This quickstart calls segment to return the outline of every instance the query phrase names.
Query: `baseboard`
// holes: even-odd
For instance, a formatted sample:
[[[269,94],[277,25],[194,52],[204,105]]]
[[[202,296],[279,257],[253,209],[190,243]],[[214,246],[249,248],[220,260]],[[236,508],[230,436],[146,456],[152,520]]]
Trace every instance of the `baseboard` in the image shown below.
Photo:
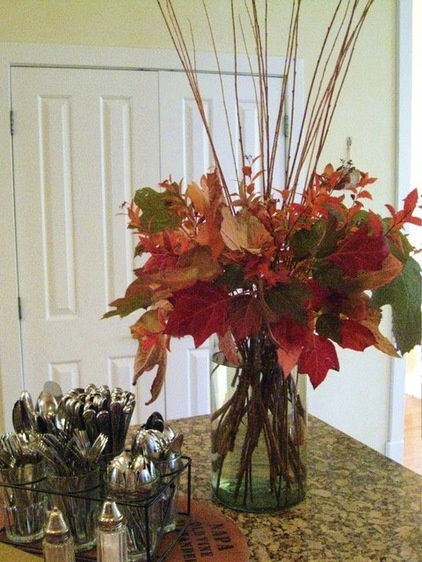
[[[404,453],[404,440],[398,440],[396,441],[387,441],[385,445],[385,455],[391,459],[401,464],[403,463]]]

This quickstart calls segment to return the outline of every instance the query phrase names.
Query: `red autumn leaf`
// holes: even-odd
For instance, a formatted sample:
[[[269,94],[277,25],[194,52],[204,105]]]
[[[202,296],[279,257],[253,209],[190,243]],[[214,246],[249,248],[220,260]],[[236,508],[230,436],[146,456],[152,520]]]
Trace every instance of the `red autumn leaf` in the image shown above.
[[[234,297],[230,300],[229,317],[229,323],[234,337],[237,342],[251,335],[259,333],[262,323],[262,307],[256,298],[246,295],[239,295]]]
[[[315,389],[326,377],[328,370],[333,369],[339,372],[339,363],[336,351],[333,343],[328,339],[316,334],[312,334],[303,349],[298,362],[298,371],[303,374],[308,374],[310,381]]]
[[[193,337],[196,347],[198,347],[209,337],[215,333],[220,335],[224,335],[228,328],[227,319],[229,298],[226,292],[222,289],[211,284],[203,282],[198,282],[194,285],[174,293],[172,301],[174,307],[166,327],[165,333],[171,336],[178,337],[189,335]]]
[[[370,209],[368,214],[369,224],[371,228],[372,234],[376,236],[381,235],[383,231],[383,224],[381,218],[376,214],[372,211]]]
[[[232,334],[230,330],[223,336],[218,336],[218,347],[221,353],[224,355],[226,362],[236,367],[240,366],[241,362],[240,356],[234,339]]]
[[[402,210],[396,211],[391,205],[387,204],[385,205],[391,213],[392,217],[392,222],[389,229],[400,230],[405,223],[410,223],[418,226],[422,226],[422,219],[412,215],[415,209],[418,201],[418,194],[417,189],[414,189],[405,197],[404,202],[404,206]]]
[[[382,269],[383,262],[389,253],[389,249],[387,241],[383,235],[371,236],[368,235],[368,228],[365,224],[342,242],[334,253],[325,258],[333,263],[351,277],[357,276],[360,271],[376,271]]]
[[[277,354],[279,363],[285,376],[289,375],[296,365],[303,348],[305,342],[309,336],[309,327],[305,324],[299,324],[287,316],[283,315],[279,319],[276,324],[272,324],[271,329],[273,339],[278,343]]]
[[[372,195],[369,191],[365,190],[363,190],[359,193],[359,197],[362,198],[367,198],[372,200]]]
[[[373,333],[368,328],[353,320],[349,319],[345,320],[341,320],[340,323],[339,329],[342,339],[339,343],[343,348],[347,348],[358,351],[363,351],[365,348],[376,344],[376,339]]]

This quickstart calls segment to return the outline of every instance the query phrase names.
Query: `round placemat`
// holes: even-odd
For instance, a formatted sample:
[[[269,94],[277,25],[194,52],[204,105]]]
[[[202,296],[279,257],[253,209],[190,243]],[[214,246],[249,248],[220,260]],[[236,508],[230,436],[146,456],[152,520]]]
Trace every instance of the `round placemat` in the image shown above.
[[[170,562],[204,562],[210,560],[221,562],[247,562],[249,558],[246,538],[232,521],[218,510],[195,500],[191,500],[191,522],[189,526],[183,533],[179,541],[173,548],[166,559]],[[171,534],[163,539],[158,550],[158,556],[165,551],[171,539]],[[186,506],[183,496],[179,501],[179,511],[185,510]]]
[[[212,560],[220,562],[248,562],[249,558],[246,538],[231,520],[216,509],[195,500],[191,500],[191,520],[189,525],[183,532],[179,540],[172,548],[165,559],[168,562],[206,562]],[[174,541],[175,533],[170,533],[161,540],[156,557],[160,559]],[[35,543],[15,547],[17,553],[22,550],[42,556],[42,545],[40,540]],[[76,561],[89,561],[96,560],[96,550],[77,554]],[[186,498],[182,496],[179,500],[179,512],[186,512]],[[0,541],[7,542],[4,532],[0,532]]]

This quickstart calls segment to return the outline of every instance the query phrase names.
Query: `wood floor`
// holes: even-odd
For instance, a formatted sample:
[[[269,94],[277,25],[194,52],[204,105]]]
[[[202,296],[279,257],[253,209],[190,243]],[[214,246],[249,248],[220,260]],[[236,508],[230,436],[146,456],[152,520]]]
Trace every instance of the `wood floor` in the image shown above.
[[[405,419],[404,442],[404,458],[403,465],[412,470],[422,475],[422,400],[412,396],[406,395],[405,398]]]

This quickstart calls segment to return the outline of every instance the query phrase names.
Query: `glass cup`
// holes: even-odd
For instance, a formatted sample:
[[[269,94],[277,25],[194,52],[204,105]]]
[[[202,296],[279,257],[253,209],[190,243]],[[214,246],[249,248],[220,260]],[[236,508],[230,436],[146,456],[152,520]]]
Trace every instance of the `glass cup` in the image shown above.
[[[49,509],[56,507],[61,511],[68,525],[74,540],[76,553],[92,549],[95,545],[96,541],[96,526],[97,516],[100,505],[98,500],[100,496],[100,471],[97,469],[80,475],[62,476],[48,476],[46,482],[49,492]]]
[[[131,562],[137,562],[154,559],[158,538],[159,508],[157,500],[146,507],[141,505],[137,502],[130,505],[118,505],[124,515],[126,520],[127,531],[128,557]]]
[[[127,533],[127,537],[128,557],[131,562],[137,562],[154,559],[156,549],[158,543],[160,520],[160,511],[158,491],[159,491],[159,480],[158,475],[149,482],[138,485],[131,492],[117,493],[109,487],[109,494],[116,502],[126,521]]]
[[[165,533],[175,530],[177,523],[177,503],[179,490],[180,476],[179,472],[182,467],[181,455],[177,454],[168,459],[160,461],[155,461],[155,465],[160,476],[160,483],[163,490],[159,500],[160,523],[161,531]]]
[[[46,466],[44,460],[37,463],[17,467],[0,469],[0,503],[3,509],[5,517],[5,531],[7,539],[13,543],[19,544],[32,542],[41,539],[44,534],[43,528],[45,519],[46,497],[44,493],[40,491],[42,482],[46,475]],[[7,484],[13,485],[13,488],[5,486]]]

